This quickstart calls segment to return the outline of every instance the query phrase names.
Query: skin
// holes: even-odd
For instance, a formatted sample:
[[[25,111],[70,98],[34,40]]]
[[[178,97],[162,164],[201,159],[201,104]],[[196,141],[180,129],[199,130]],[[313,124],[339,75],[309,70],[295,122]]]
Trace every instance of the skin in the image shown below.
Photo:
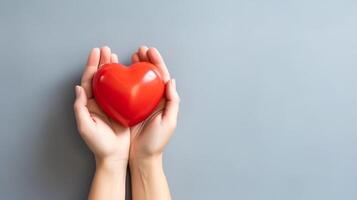
[[[143,61],[150,62],[160,68],[162,72],[164,81],[167,83],[166,90],[166,99],[163,99],[154,114],[145,121],[131,128],[131,141],[129,165],[130,166],[132,189],[132,196],[134,200],[148,200],[152,199],[159,200],[163,199],[166,200],[171,199],[169,188],[164,172],[162,162],[163,152],[177,125],[177,117],[179,109],[179,96],[176,90],[176,84],[174,79],[170,79],[170,75],[163,59],[159,52],[154,48],[149,48],[145,46],[141,46],[137,52],[132,55],[132,63]]]
[[[179,108],[179,98],[176,88],[175,80],[171,79],[165,64],[159,52],[154,48],[150,48],[143,46],[132,55],[132,63],[143,61],[150,62],[160,68],[162,72],[164,81],[166,82],[166,89],[165,96],[156,110],[148,119],[130,128],[125,128],[108,117],[99,107],[96,103],[92,93],[91,82],[94,74],[103,64],[110,63],[117,63],[118,59],[117,55],[112,53],[109,47],[95,48],[90,53],[81,81],[81,86],[75,86],[76,97],[74,108],[78,130],[81,136],[95,156],[96,164],[96,169],[89,195],[89,200],[116,199],[125,199],[125,181],[127,165],[129,164],[132,177],[132,193],[133,199],[146,200],[144,199],[166,200],[171,198],[166,178],[163,170],[162,161],[163,150],[173,133],[177,123],[177,116]]]

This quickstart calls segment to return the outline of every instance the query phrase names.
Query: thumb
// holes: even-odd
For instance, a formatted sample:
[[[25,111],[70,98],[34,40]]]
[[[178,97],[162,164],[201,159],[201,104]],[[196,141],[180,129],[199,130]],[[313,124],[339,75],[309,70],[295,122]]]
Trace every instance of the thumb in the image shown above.
[[[166,85],[166,103],[163,114],[163,119],[164,123],[169,125],[170,126],[176,127],[177,122],[177,118],[179,110],[179,105],[180,99],[176,89],[176,83],[175,79],[172,79],[168,81]]]
[[[82,87],[77,85],[75,88],[76,98],[74,105],[75,119],[76,117],[77,125],[78,129],[81,134],[85,134],[87,131],[88,127],[94,125],[94,123],[90,115],[88,108],[86,107],[87,101],[87,97],[85,91]]]

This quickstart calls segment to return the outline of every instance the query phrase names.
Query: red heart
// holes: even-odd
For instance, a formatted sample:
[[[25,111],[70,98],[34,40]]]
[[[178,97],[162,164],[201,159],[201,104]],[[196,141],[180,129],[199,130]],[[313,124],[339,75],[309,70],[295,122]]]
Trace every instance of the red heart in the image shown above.
[[[127,127],[132,126],[146,119],[154,110],[160,101],[164,93],[165,86],[160,69],[151,63],[143,62],[139,62],[127,67],[121,64],[113,63],[103,65],[96,73],[93,78],[92,86],[95,99],[98,104],[106,114],[118,122]]]

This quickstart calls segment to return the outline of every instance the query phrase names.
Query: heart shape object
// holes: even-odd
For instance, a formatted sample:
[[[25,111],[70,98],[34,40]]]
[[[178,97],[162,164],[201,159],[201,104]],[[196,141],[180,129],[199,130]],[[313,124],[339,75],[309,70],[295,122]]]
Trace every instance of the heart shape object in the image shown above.
[[[93,78],[92,84],[93,92],[96,101],[105,113],[116,121],[127,127],[133,126],[147,118],[154,110],[159,103],[164,93],[165,88],[165,84],[162,78],[161,70],[153,64],[146,62],[139,62],[127,67],[124,65],[116,63],[106,64],[101,67],[96,73]]]

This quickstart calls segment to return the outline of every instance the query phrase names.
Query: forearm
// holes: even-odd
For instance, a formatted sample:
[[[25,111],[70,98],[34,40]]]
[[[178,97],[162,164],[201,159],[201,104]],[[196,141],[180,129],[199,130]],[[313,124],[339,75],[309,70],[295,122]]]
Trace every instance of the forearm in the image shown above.
[[[145,159],[130,160],[131,183],[132,185],[132,196],[133,200],[167,200],[171,199],[170,195],[169,188],[164,172],[162,162],[162,154],[161,156]]]
[[[127,166],[127,161],[116,161],[100,160],[96,160],[96,169],[88,199],[91,200],[125,200],[125,182]]]

